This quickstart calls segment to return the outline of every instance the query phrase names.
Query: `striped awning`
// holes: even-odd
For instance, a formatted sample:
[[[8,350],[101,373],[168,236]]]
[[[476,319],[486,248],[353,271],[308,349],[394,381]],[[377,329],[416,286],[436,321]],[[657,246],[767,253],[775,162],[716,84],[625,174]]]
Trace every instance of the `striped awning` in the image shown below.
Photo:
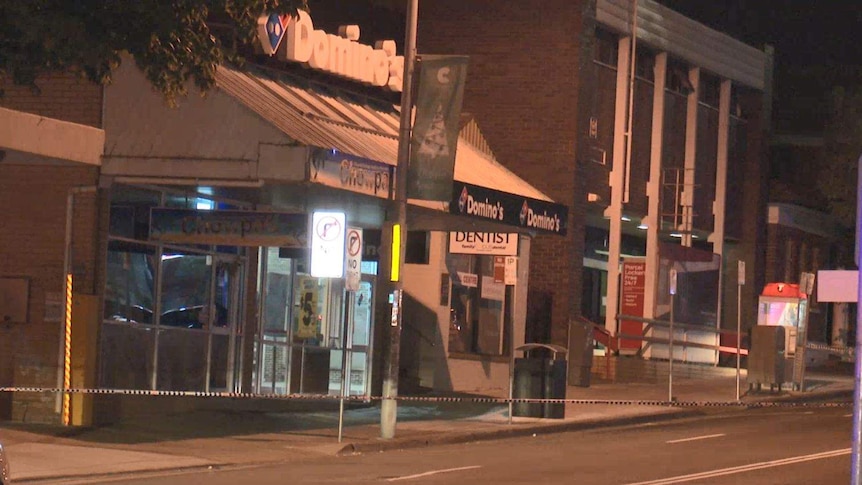
[[[242,70],[221,65],[216,75],[218,87],[236,99],[294,140],[304,145],[335,150],[396,167],[398,154],[398,137],[400,114],[398,106],[322,85],[314,85],[285,73],[254,66]],[[549,197],[498,163],[490,152],[476,147],[482,144],[469,143],[462,133],[457,147],[454,177],[456,181],[544,201],[552,201]],[[475,139],[476,128],[474,123],[469,129]]]

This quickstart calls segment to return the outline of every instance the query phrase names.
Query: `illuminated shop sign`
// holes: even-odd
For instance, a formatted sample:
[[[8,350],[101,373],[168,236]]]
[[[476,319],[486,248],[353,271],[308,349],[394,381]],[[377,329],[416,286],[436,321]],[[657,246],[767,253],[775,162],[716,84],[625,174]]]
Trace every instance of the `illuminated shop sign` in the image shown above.
[[[300,10],[296,19],[286,15],[273,14],[261,16],[258,20],[258,36],[262,50],[269,55],[276,54],[280,60],[301,63],[311,68],[374,86],[385,87],[393,91],[401,92],[403,84],[404,57],[396,55],[396,43],[392,40],[378,41],[373,47],[359,42],[360,32],[359,26],[353,25],[339,27],[339,35],[329,34],[322,30],[316,30],[308,13]]]
[[[468,232],[467,232],[449,232],[449,252],[455,254],[517,255],[519,236],[517,233]]]
[[[212,211],[188,209],[162,208],[152,208],[150,214],[150,239],[166,242],[197,244],[212,244],[242,246],[272,246],[302,248],[307,246],[308,214],[269,212],[235,211]]]
[[[453,198],[449,206],[450,213],[463,215],[502,223],[547,233],[566,235],[566,229],[568,208],[563,205],[481,187],[456,181],[453,184]]]
[[[311,182],[377,197],[382,198],[388,198],[393,169],[390,165],[372,161],[330,150],[315,150],[312,154],[309,161],[309,178]]]

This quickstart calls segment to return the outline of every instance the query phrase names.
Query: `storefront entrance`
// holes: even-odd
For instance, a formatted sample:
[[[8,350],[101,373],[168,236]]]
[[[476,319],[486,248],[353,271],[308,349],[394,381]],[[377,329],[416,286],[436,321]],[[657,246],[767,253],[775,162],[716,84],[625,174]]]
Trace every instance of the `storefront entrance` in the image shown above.
[[[277,394],[341,394],[342,359],[345,347],[350,356],[348,370],[350,395],[367,395],[369,391],[372,323],[373,313],[373,276],[364,276],[357,292],[346,292],[343,279],[318,278],[308,275],[307,260],[303,255],[287,254],[277,248],[261,248],[260,262],[261,320],[255,346],[256,356],[255,383],[257,392]]]

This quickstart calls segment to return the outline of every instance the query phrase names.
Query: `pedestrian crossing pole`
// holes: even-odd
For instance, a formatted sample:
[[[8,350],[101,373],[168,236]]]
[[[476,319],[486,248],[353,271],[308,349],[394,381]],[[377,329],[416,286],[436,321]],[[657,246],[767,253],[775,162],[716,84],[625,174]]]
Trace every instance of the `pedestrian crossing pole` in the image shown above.
[[[400,342],[402,323],[402,313],[403,277],[401,273],[405,254],[407,198],[407,167],[409,163],[413,105],[412,92],[412,80],[416,54],[416,32],[418,12],[418,0],[408,0],[405,35],[403,83],[401,102],[398,153],[395,180],[393,207],[387,212],[387,218],[392,231],[390,280],[394,289],[391,296],[392,310],[389,331],[389,342],[388,351],[385,355],[381,409],[381,439],[394,439],[397,420],[397,404],[400,351]]]

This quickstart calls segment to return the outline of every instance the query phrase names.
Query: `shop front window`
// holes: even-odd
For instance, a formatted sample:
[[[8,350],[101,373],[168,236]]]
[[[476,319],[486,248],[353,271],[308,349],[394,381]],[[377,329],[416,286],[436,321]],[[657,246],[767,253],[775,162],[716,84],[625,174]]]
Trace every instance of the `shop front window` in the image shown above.
[[[452,281],[450,306],[449,353],[456,353],[495,355],[502,355],[507,329],[504,323],[510,320],[511,305],[506,305],[506,300],[509,293],[504,283],[495,279],[494,256],[449,254],[448,261]]]
[[[241,347],[245,264],[245,248],[238,246],[214,246],[203,241],[199,244],[166,244],[149,240],[149,214],[152,207],[160,207],[164,201],[195,203],[197,197],[172,195],[130,187],[122,187],[113,191],[106,262],[103,319],[100,346],[100,385],[112,388],[207,391],[237,389]]]

